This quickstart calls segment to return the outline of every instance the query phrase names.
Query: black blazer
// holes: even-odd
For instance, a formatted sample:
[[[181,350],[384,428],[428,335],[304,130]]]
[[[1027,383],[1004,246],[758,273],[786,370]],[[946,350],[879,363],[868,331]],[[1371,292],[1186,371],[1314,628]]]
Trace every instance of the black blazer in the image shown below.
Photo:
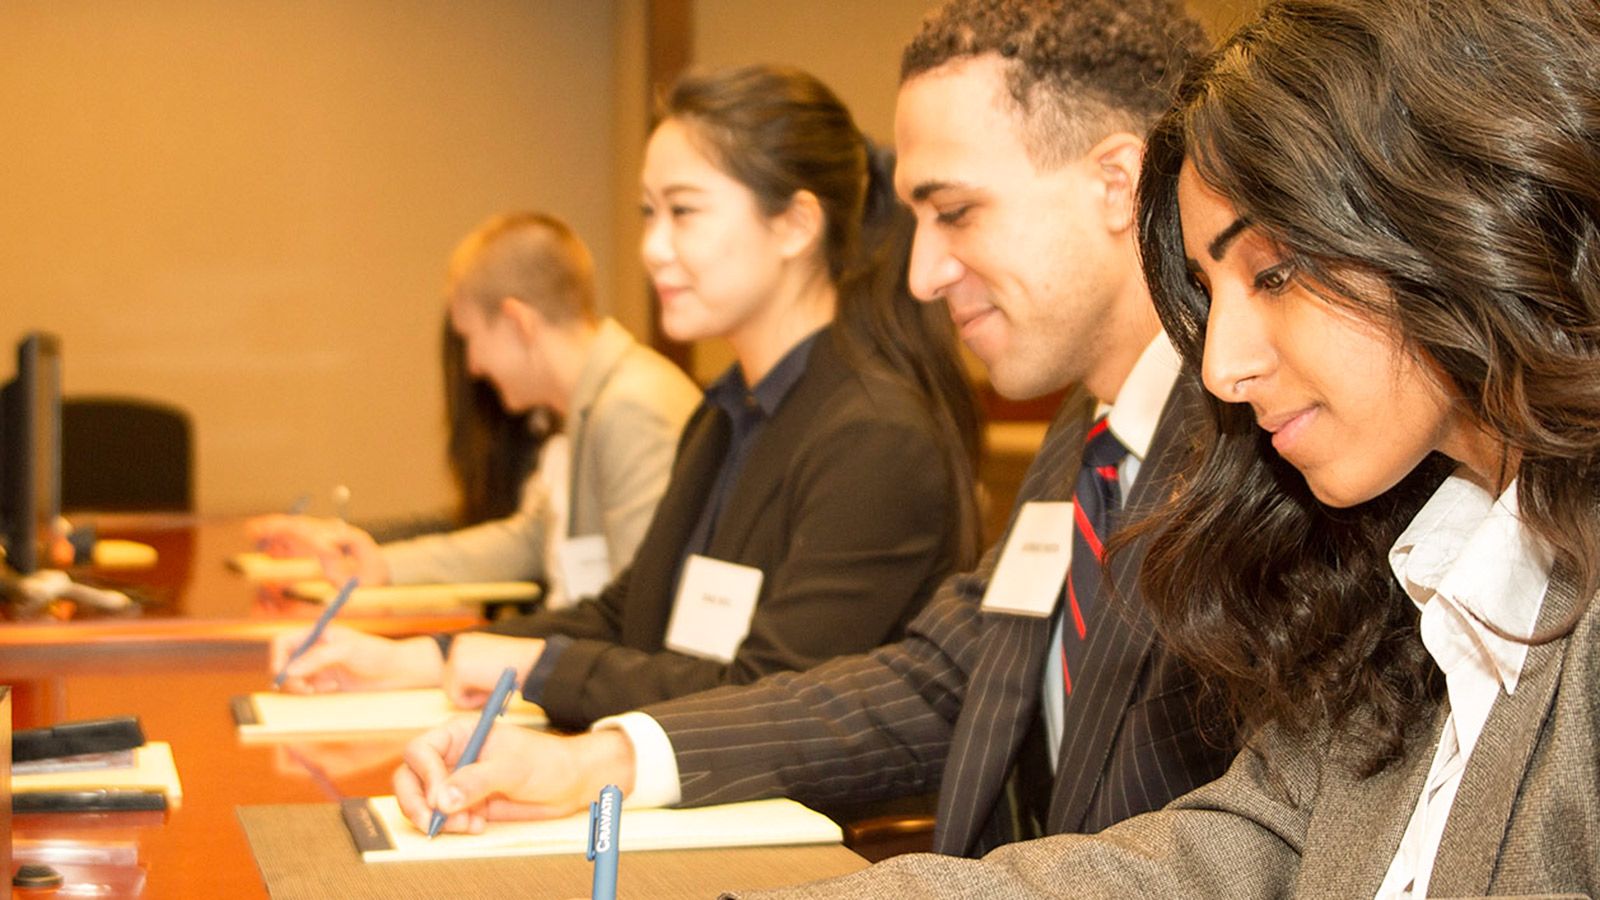
[[[778,795],[825,806],[939,790],[934,850],[972,856],[1016,837],[1002,795],[1025,735],[1038,718],[1042,671],[1053,619],[985,613],[979,607],[1004,539],[985,554],[976,571],[950,578],[897,643],[800,673],[780,674],[745,689],[725,689],[645,708],[666,730],[676,755],[685,804],[696,805]],[[1135,577],[1144,550],[1136,544],[1114,564],[1115,599],[1101,605],[1080,679],[1065,710],[1064,738],[1046,824],[1050,832],[1095,831],[1165,802],[1220,775],[1232,753],[1198,736],[1194,679],[1156,641],[1138,599]],[[1070,500],[1093,400],[1079,392],[1066,400],[1024,481],[1018,500]],[[1195,389],[1182,381],[1167,404],[1125,509],[1131,522],[1166,496],[1184,454]]]
[[[685,428],[669,484],[633,561],[600,595],[564,610],[542,612],[490,626],[493,632],[522,636],[564,635],[573,638],[544,686],[541,703],[554,723],[574,727],[649,703],[726,684],[743,684],[777,671],[808,668],[836,655],[862,652],[896,637],[955,564],[958,528],[952,474],[932,421],[916,394],[871,365],[854,366],[831,328],[814,343],[805,372],[758,436],[718,523],[707,556],[762,569],[764,576],[749,633],[729,664],[673,652],[663,647],[685,545],[713,486],[729,440],[728,417],[713,403],[703,402]]]

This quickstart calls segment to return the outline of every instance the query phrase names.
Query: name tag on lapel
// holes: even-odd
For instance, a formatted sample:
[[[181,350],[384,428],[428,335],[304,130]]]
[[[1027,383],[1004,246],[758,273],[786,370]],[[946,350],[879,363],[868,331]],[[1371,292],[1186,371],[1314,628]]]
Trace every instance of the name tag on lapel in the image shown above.
[[[557,546],[557,555],[566,596],[572,600],[598,595],[612,577],[608,549],[603,535],[588,535],[562,540]]]
[[[1071,561],[1074,504],[1070,502],[1028,502],[1020,510],[982,600],[982,610],[1036,617],[1050,616],[1064,585]]]
[[[731,661],[750,628],[764,574],[760,569],[693,554],[686,560],[664,644],[674,651],[727,663]]]

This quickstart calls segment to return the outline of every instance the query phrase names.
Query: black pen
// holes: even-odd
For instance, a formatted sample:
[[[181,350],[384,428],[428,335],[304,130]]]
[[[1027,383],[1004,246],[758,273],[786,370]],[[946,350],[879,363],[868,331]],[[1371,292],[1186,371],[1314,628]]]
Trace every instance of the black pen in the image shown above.
[[[159,811],[167,809],[167,798],[162,792],[131,789],[101,789],[93,790],[31,791],[17,792],[12,795],[12,812],[17,814],[30,813],[65,813],[143,811]]]

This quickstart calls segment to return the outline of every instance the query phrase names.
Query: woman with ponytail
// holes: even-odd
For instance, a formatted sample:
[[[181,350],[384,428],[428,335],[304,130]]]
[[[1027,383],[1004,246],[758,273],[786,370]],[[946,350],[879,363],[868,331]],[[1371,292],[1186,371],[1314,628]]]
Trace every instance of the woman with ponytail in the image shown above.
[[[863,651],[895,638],[945,575],[974,561],[979,541],[973,486],[979,429],[975,402],[961,370],[945,312],[912,301],[904,275],[913,223],[892,197],[890,158],[870,147],[837,97],[815,78],[796,69],[757,66],[683,78],[663,99],[642,172],[643,258],[660,302],[663,331],[677,341],[725,338],[737,360],[708,390],[682,436],[670,483],[633,562],[600,593],[573,606],[495,623],[483,632],[397,642],[334,631],[325,666],[309,651],[290,671],[302,689],[442,684],[461,705],[480,704],[504,667],[516,668],[524,697],[543,706],[553,722],[572,728],[640,705]]]

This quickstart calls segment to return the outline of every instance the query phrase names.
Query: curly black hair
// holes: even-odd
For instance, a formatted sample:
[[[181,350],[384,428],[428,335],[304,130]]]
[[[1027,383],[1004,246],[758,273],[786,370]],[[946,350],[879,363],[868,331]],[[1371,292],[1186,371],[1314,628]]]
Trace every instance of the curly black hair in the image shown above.
[[[929,15],[902,54],[901,83],[959,60],[995,54],[1008,60],[1007,87],[1024,120],[1024,140],[1036,164],[1047,167],[1061,164],[1107,134],[1121,129],[1140,134],[1169,106],[1173,88],[1190,62],[1206,49],[1207,42],[1199,24],[1185,13],[1180,0],[953,0]]]

